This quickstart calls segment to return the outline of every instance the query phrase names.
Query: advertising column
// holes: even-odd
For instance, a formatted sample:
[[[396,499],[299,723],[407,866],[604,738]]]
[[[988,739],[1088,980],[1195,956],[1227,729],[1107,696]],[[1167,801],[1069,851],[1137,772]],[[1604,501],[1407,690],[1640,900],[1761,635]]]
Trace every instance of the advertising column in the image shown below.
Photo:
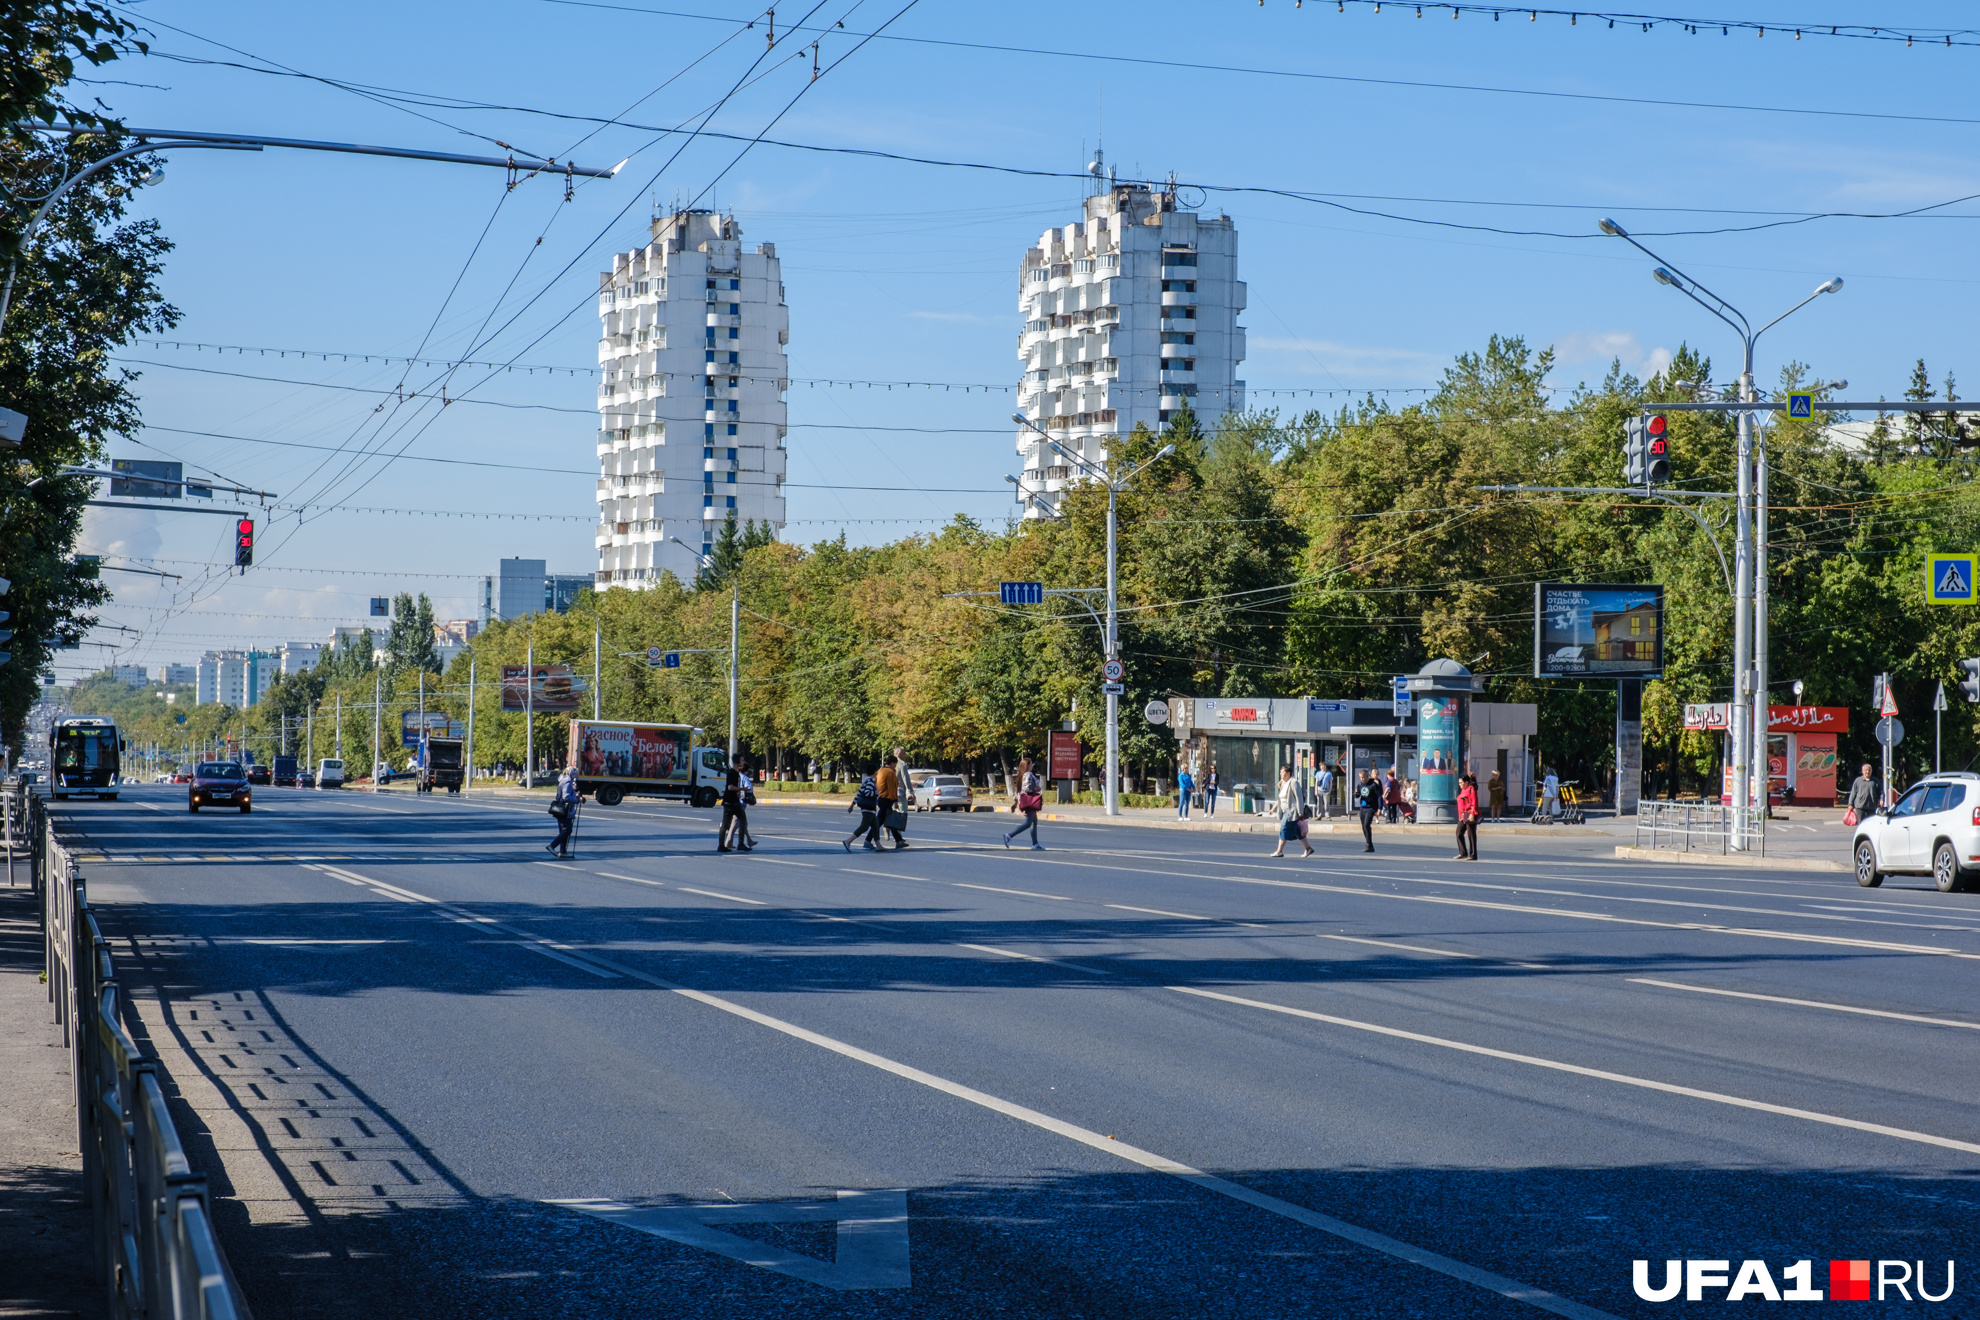
[[[1417,701],[1419,766],[1417,819],[1419,823],[1452,823],[1456,821],[1457,778],[1460,761],[1463,698],[1456,695],[1430,695]]]

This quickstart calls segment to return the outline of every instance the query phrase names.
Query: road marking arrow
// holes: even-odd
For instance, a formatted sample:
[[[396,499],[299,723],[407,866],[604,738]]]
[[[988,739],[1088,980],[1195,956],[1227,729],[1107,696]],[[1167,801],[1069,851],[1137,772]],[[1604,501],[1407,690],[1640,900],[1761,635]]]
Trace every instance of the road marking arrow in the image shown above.
[[[634,1207],[611,1201],[576,1199],[547,1202],[746,1263],[792,1276],[823,1287],[843,1291],[910,1287],[907,1204],[904,1190],[856,1191],[840,1190],[835,1200],[647,1207]],[[827,1262],[725,1232],[712,1225],[751,1223],[804,1223],[837,1222],[835,1260]]]

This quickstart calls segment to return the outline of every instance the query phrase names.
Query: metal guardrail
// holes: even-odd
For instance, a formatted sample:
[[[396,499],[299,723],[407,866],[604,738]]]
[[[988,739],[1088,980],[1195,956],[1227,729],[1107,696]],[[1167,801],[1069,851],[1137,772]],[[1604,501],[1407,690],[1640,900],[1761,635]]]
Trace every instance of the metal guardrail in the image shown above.
[[[121,1024],[122,994],[111,952],[90,909],[75,855],[59,838],[39,796],[16,783],[4,788],[4,824],[11,885],[17,856],[27,860],[27,882],[36,890],[44,934],[50,999],[70,1052],[76,1091],[77,1137],[93,1228],[95,1271],[107,1288],[112,1320],[249,1320],[249,1311],[232,1276],[212,1224],[205,1177],[193,1168],[171,1118],[158,1063],[144,1055]]]
[[[1742,822],[1732,808],[1721,804],[1666,802],[1647,800],[1639,801],[1635,829],[1635,846],[1641,848],[1720,853],[1743,852],[1764,857],[1766,839],[1764,814],[1748,811]]]

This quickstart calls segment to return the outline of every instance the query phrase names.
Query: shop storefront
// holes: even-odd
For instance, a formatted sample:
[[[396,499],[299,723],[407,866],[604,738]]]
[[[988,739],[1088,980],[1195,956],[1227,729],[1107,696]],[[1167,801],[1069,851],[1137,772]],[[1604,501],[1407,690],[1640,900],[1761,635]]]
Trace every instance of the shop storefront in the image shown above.
[[[1769,706],[1767,762],[1770,804],[1834,806],[1838,790],[1838,736],[1848,732],[1848,707]],[[1731,803],[1730,703],[1710,703],[1685,706],[1685,729],[1723,734],[1721,803]]]

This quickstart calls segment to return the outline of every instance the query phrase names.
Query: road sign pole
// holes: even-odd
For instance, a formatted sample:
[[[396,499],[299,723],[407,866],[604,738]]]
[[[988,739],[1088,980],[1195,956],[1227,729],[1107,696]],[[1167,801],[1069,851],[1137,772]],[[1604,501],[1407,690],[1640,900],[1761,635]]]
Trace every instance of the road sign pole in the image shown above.
[[[1934,700],[1935,740],[1934,773],[1938,773],[1942,770],[1941,759],[1941,716],[1947,705],[1944,685],[1941,681],[1937,687]]]
[[[474,768],[474,746],[476,679],[476,659],[471,655],[470,666],[465,748],[464,789],[472,787]]]
[[[1891,742],[1887,739],[1879,739],[1882,750],[1882,807],[1887,808],[1892,804],[1891,777]],[[1883,705],[1887,709],[1891,704],[1889,676],[1886,672],[1881,676],[1880,684],[1883,695]]]

